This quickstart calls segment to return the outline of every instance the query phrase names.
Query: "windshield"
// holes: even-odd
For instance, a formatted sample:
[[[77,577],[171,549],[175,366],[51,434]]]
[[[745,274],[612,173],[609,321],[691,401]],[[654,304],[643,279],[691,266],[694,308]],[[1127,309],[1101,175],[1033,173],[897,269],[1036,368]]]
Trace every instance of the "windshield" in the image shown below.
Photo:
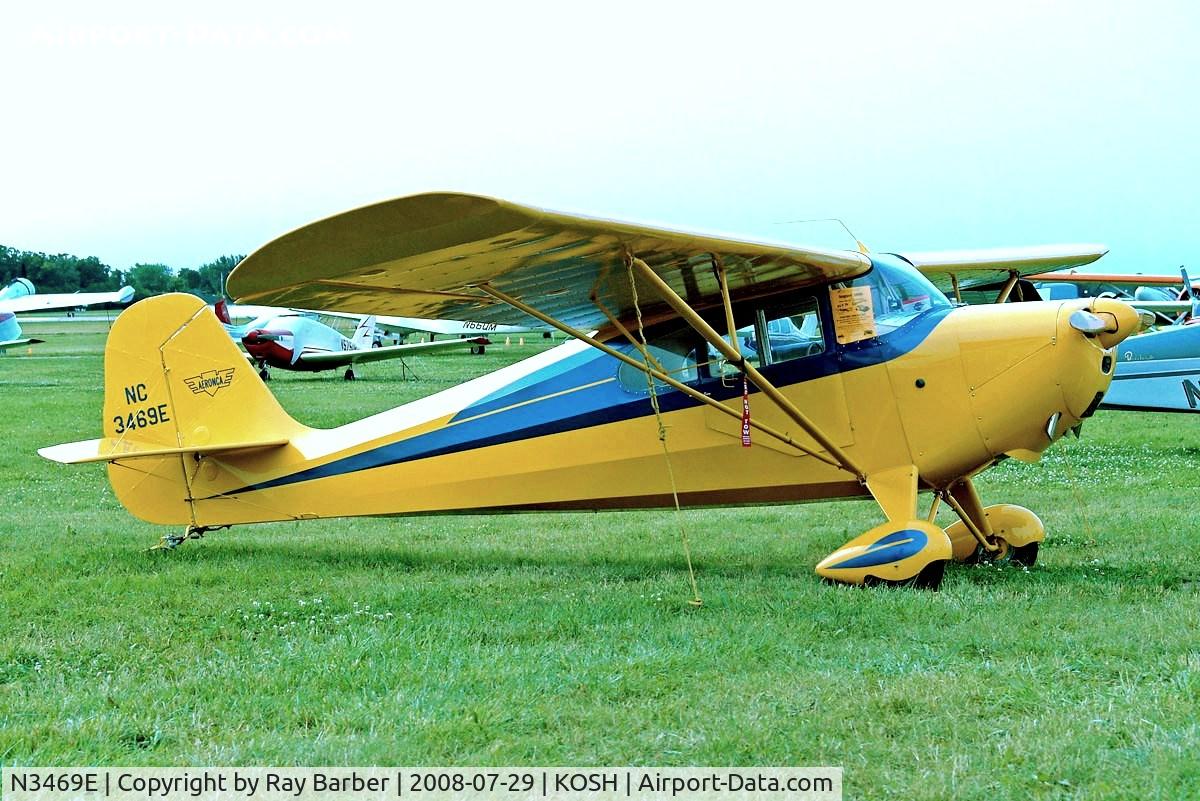
[[[873,269],[865,275],[851,282],[852,287],[870,287],[877,335],[887,334],[903,326],[924,312],[936,308],[949,308],[951,304],[943,293],[939,290],[914,267],[895,256],[872,256]]]

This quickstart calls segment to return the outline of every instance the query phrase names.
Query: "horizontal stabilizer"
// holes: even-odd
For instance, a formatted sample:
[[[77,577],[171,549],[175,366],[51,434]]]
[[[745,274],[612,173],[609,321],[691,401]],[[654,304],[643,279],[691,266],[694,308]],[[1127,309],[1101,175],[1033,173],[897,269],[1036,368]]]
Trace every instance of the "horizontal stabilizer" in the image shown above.
[[[25,338],[21,339],[17,339],[0,342],[0,351],[11,347],[16,347],[26,345],[39,344],[44,342],[44,340],[33,338]]]
[[[38,453],[45,458],[65,464],[76,464],[96,462],[113,462],[136,459],[186,454],[207,455],[224,455],[280,447],[289,443],[287,438],[267,440],[167,448],[154,444],[147,444],[125,439],[102,438],[50,446],[39,449]]]

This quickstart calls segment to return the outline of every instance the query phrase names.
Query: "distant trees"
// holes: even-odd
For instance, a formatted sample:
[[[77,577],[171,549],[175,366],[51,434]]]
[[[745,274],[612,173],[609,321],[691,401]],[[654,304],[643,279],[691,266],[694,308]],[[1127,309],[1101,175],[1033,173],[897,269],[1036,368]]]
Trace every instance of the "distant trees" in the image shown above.
[[[222,294],[224,277],[245,257],[238,255],[224,255],[195,269],[183,268],[176,272],[166,265],[158,263],[138,264],[126,271],[112,268],[94,256],[82,258],[67,254],[50,255],[0,246],[0,286],[5,286],[17,277],[25,277],[32,281],[39,292],[46,293],[92,292],[113,291],[126,284],[134,287],[138,299],[171,291],[189,292],[213,301]]]
[[[136,264],[126,274],[126,280],[135,290],[135,298],[139,299],[165,293],[172,290],[176,278],[169,267],[163,264]]]

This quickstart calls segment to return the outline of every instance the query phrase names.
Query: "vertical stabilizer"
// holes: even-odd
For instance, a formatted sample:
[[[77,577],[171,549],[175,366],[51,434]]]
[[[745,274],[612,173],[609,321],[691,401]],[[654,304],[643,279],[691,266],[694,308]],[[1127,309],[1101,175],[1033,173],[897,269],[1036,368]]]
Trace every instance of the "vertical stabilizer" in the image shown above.
[[[259,467],[298,456],[289,445],[294,437],[308,430],[284,411],[207,306],[199,298],[184,294],[168,294],[144,300],[123,311],[111,329],[105,351],[105,396],[101,439],[40,449],[44,457],[67,463],[109,461],[109,476],[116,495],[132,513],[150,522],[213,525],[234,522],[246,516],[231,504],[199,503],[220,493],[225,485],[238,486],[238,466],[255,462]]]
[[[358,325],[352,338],[352,342],[356,349],[360,350],[369,349],[373,346],[375,333],[376,321],[376,316],[367,316]]]

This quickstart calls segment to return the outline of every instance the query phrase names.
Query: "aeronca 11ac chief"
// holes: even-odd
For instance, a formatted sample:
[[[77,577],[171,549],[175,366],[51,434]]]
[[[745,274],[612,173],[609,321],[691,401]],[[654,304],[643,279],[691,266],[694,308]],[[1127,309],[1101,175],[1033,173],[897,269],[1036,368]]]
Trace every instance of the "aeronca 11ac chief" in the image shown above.
[[[1112,298],[954,308],[927,276],[984,282],[1093,261],[1105,251],[1095,246],[904,256],[757,243],[556,213],[472,195],[427,193],[357,209],[299,228],[252,253],[231,273],[227,289],[241,302],[529,325],[531,316],[576,340],[428,398],[331,430],[311,430],[288,417],[207,308],[191,296],[165,295],[138,303],[118,318],[107,343],[103,438],[45,448],[42,455],[65,463],[108,461],[109,478],[121,503],[144,521],[186,527],[184,537],[235,524],[353,515],[655,507],[789,502],[873,496],[886,520],[820,561],[818,574],[847,583],[902,582],[937,587],[946,561],[983,555],[1032,563],[1045,531],[1035,513],[1013,504],[983,505],[972,478],[1006,456],[1030,461],[1095,410],[1111,380],[1114,346],[1142,324],[1137,311]],[[955,510],[960,520],[945,530],[933,522],[940,502]],[[932,510],[918,514],[918,492],[933,493]]]

